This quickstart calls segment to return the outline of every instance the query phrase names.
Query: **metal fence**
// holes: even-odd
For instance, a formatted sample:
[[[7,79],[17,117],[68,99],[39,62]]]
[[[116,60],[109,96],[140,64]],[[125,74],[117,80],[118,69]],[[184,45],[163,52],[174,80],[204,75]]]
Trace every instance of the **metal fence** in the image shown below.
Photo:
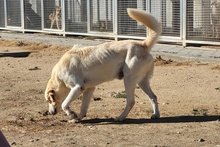
[[[127,8],[137,8],[151,12],[162,24],[162,34],[159,41],[168,42],[176,42],[181,43],[184,47],[187,43],[210,44],[220,45],[220,0],[128,0],[52,0],[0,0],[0,29],[5,30],[14,30],[24,32],[36,32],[55,33],[64,35],[84,35],[91,36],[112,37],[116,39],[121,38],[143,39],[147,34],[147,30],[142,24],[131,19],[127,14]]]

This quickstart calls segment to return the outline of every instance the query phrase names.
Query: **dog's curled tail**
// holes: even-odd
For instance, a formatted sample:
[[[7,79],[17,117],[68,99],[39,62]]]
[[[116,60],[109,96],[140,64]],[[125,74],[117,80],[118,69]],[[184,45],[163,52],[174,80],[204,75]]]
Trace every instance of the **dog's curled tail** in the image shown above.
[[[149,13],[145,11],[136,9],[128,8],[127,10],[128,14],[131,18],[144,24],[144,25],[149,28],[148,30],[149,32],[149,36],[144,40],[143,44],[148,51],[150,51],[152,47],[157,40],[162,31],[161,26],[161,24]]]

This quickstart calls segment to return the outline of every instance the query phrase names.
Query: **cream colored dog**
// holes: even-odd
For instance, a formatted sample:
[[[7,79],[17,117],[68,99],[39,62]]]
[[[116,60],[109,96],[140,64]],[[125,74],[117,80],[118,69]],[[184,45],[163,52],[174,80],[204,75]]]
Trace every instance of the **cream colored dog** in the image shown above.
[[[55,11],[49,15],[49,19],[51,24],[50,29],[52,29],[54,25],[54,21],[56,23],[57,29],[60,29],[61,21],[61,7],[59,6],[55,6]]]
[[[220,15],[219,17],[220,13],[220,1],[217,1],[217,0],[211,3],[211,16],[212,32],[212,36],[215,38],[219,38],[220,24],[219,25],[220,19]]]
[[[116,78],[120,79],[124,78],[124,84],[127,97],[127,101],[126,106],[122,114],[115,119],[118,121],[123,121],[131,110],[135,103],[134,96],[135,87],[138,84],[143,91],[150,97],[150,101],[153,107],[154,113],[151,118],[159,118],[160,116],[158,108],[157,99],[156,95],[153,92],[150,87],[149,80],[152,76],[154,67],[153,58],[150,52],[158,37],[161,33],[161,26],[154,17],[145,11],[134,9],[128,9],[129,16],[134,19],[141,22],[149,28],[149,36],[143,41],[134,41],[130,40],[124,41],[116,41],[95,46],[83,47],[76,46],[64,54],[57,64],[53,68],[51,77],[47,85],[45,93],[45,97],[49,104],[49,114],[54,115],[62,108],[67,115],[70,116],[73,122],[77,122],[86,116],[88,107],[93,93],[95,89],[95,86],[104,82],[112,80]],[[71,102],[80,96],[82,93],[83,95],[81,109],[79,115],[70,110],[69,106]]]

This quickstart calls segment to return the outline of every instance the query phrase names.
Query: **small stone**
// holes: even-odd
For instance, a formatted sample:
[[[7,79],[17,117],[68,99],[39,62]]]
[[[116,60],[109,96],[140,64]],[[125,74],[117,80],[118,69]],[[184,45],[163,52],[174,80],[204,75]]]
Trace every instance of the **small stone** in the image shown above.
[[[30,70],[42,70],[38,67],[36,66],[32,68],[27,69]]]
[[[99,97],[98,97],[92,99],[95,101],[99,101],[103,99]]]
[[[202,139],[196,140],[193,141],[201,142],[205,142],[205,140],[201,138]]]
[[[25,118],[21,116],[20,115],[19,120],[25,120]]]
[[[42,113],[40,111],[40,115],[41,113],[44,117],[45,116],[49,115],[49,111],[46,111]]]
[[[32,118],[30,118],[30,121],[34,121],[34,119]]]
[[[168,102],[164,102],[163,105],[168,105],[169,103]]]
[[[90,129],[94,128],[93,127],[92,125],[87,127]]]
[[[61,122],[68,122],[68,120],[63,120],[65,119],[61,120],[59,121]]]
[[[31,142],[39,141],[39,139],[32,139]]]

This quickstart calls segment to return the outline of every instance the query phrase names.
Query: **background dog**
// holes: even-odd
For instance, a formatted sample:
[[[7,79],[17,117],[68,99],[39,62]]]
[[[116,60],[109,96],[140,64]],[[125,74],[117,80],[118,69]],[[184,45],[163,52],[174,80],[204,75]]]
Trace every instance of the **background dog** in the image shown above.
[[[50,29],[52,29],[55,21],[56,24],[57,29],[60,29],[61,23],[61,7],[59,6],[55,6],[55,11],[49,15],[49,19],[51,24]]]
[[[212,32],[212,36],[216,38],[220,37],[219,36],[220,24],[220,2],[216,0],[217,1],[212,2],[211,5],[211,16]]]
[[[46,100],[49,102],[49,113],[53,115],[57,113],[62,108],[67,115],[70,116],[73,122],[77,122],[86,116],[88,108],[93,92],[98,84],[115,79],[124,79],[124,84],[127,97],[126,107],[120,116],[115,118],[118,121],[123,121],[135,104],[134,95],[136,85],[138,84],[141,89],[149,96],[154,112],[151,118],[159,118],[160,114],[158,109],[157,98],[151,89],[149,81],[153,73],[154,65],[154,61],[150,51],[152,47],[161,33],[161,26],[154,17],[145,11],[134,9],[128,9],[129,16],[135,20],[142,22],[147,28],[148,26],[149,36],[143,41],[135,41],[133,40],[117,41],[110,42],[95,46],[83,47],[79,46],[75,46],[64,54],[59,61],[54,67],[50,78],[46,88],[45,95]],[[78,115],[68,107],[71,102],[81,95],[83,94],[81,109],[79,115]]]

